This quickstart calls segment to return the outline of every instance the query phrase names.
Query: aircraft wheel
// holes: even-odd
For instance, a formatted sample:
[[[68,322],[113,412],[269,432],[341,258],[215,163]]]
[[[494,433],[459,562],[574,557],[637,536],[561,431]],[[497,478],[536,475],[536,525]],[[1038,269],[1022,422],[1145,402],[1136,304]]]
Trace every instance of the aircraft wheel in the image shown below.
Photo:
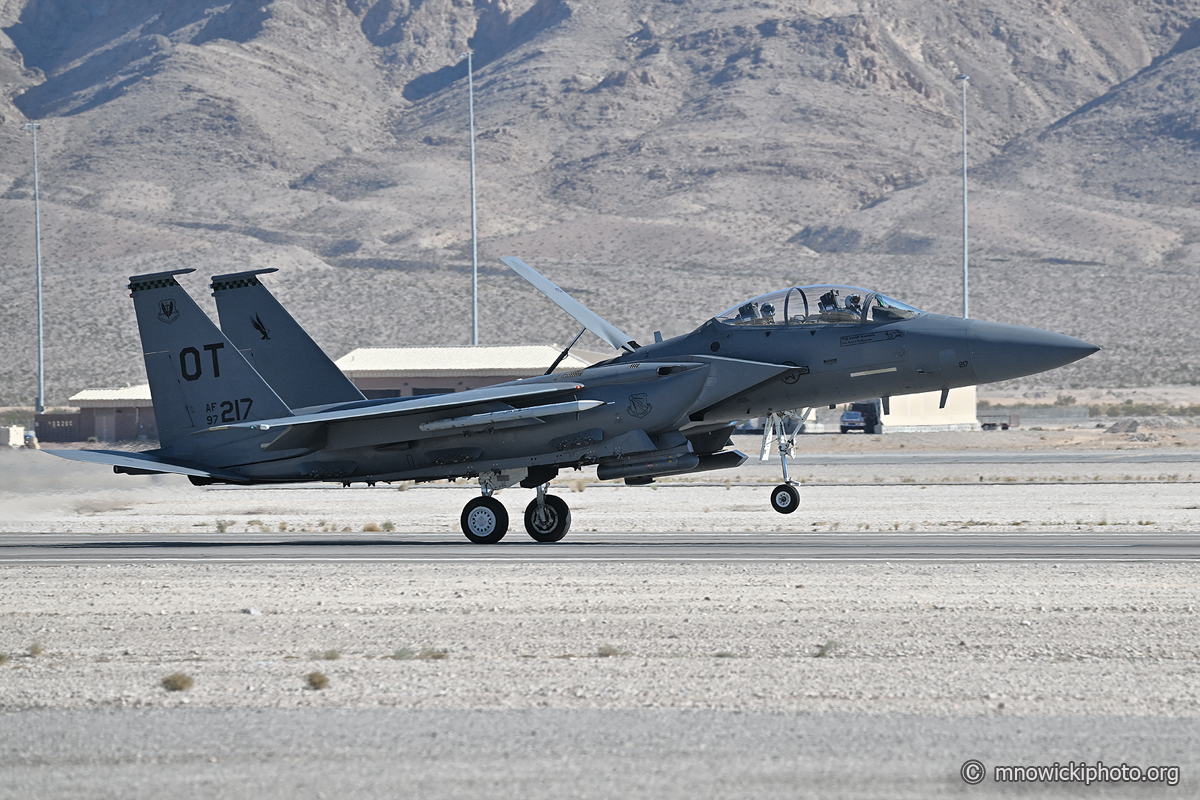
[[[571,525],[571,514],[567,503],[557,496],[545,495],[544,504],[540,510],[536,497],[526,508],[524,516],[525,527],[530,536],[537,542],[556,542],[564,538]]]
[[[468,540],[478,544],[492,544],[500,542],[507,532],[509,521],[507,510],[496,497],[485,497],[481,496],[474,499],[465,505],[460,520],[461,527]]]
[[[795,511],[799,506],[799,492],[795,487],[789,484],[781,484],[774,489],[771,496],[771,506],[778,512],[782,514],[789,514]]]

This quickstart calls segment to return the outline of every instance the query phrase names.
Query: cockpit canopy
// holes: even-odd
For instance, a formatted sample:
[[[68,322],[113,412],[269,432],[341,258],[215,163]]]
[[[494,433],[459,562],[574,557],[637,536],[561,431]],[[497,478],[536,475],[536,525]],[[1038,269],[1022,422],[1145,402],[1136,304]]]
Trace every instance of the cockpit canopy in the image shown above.
[[[815,285],[785,289],[762,295],[735,306],[716,316],[718,322],[731,325],[779,326],[792,325],[857,324],[895,322],[913,317],[924,312],[879,293],[855,287],[836,285]]]

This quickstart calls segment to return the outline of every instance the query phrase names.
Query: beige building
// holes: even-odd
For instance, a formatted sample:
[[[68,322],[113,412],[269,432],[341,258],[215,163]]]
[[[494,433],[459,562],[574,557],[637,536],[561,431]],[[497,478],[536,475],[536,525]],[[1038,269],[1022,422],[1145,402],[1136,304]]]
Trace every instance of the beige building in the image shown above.
[[[148,383],[119,389],[86,389],[69,398],[70,405],[80,409],[77,436],[79,440],[95,439],[104,442],[149,440],[158,439],[153,406]]]
[[[337,360],[336,364],[369,399],[434,394],[461,391],[543,374],[561,352],[561,348],[550,345],[516,345],[508,346],[391,347],[358,348]],[[578,370],[610,356],[574,350],[555,369],[555,373]]]
[[[455,392],[543,374],[561,352],[561,348],[550,345],[523,345],[519,346],[486,346],[387,348],[359,348],[340,359],[335,363],[369,399]],[[50,420],[41,426],[50,441],[85,440],[93,438],[102,442],[149,440],[157,439],[154,411],[148,384],[118,389],[86,389],[70,397],[70,404],[80,409],[79,415],[58,415],[53,421],[56,427],[51,431]],[[573,351],[554,371],[561,372],[581,369],[608,356],[584,351]]]
[[[976,386],[950,389],[945,407],[940,409],[941,391],[893,397],[889,400],[891,414],[882,417],[884,433],[948,430],[979,430],[979,423],[976,414]]]
[[[890,413],[880,417],[883,433],[971,430],[980,430],[980,425],[976,415],[976,387],[965,387],[950,390],[945,408],[940,408],[941,391],[891,397],[889,401]],[[806,429],[810,433],[837,433],[840,429],[840,415],[849,408],[851,404],[841,404],[832,409],[823,407],[815,410]]]

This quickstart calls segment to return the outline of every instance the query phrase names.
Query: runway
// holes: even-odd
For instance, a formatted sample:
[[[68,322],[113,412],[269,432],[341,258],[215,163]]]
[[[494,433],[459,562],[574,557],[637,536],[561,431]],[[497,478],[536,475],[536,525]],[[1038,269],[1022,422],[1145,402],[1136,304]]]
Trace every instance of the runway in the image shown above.
[[[1200,462],[1200,452],[1189,450],[1168,451],[1157,449],[1148,451],[1077,450],[1073,451],[1031,450],[1010,450],[1002,451],[970,450],[902,453],[891,451],[856,453],[805,453],[801,450],[789,461],[798,465],[937,465],[1062,464],[1097,465],[1112,464],[1179,464]]]
[[[693,533],[626,534],[585,532],[557,544],[534,544],[519,531],[511,531],[508,539],[494,546],[476,546],[450,534],[221,534],[7,535],[0,542],[0,564],[88,564],[148,562],[275,563],[408,562],[669,562],[826,561],[878,562],[883,561],[1194,561],[1200,558],[1200,533],[1100,533],[1056,534],[1016,532],[974,533]]]
[[[964,719],[934,715],[818,714],[656,710],[522,709],[516,710],[272,709],[131,709],[84,712],[22,711],[8,714],[12,725],[23,733],[0,751],[8,775],[0,797],[277,798],[318,797],[393,798],[399,796],[452,798],[515,797],[533,800],[568,797],[672,800],[676,798],[993,798],[1027,796],[1022,788],[988,780],[975,787],[962,781],[959,766],[969,758],[987,764],[1047,764],[1087,755],[1114,763],[1180,766],[1180,784],[1105,785],[1037,784],[1038,797],[1186,797],[1196,792],[1195,764],[1200,725],[1195,719],[981,716]]]

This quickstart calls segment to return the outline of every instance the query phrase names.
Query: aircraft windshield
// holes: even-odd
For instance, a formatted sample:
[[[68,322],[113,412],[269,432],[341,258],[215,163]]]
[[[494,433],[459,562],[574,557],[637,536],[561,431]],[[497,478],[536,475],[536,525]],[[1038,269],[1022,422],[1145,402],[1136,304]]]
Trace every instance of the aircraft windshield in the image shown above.
[[[835,285],[817,285],[791,288],[759,296],[729,309],[716,316],[717,321],[732,325],[781,325],[858,324],[892,322],[910,318],[923,312],[879,293],[855,287]]]

